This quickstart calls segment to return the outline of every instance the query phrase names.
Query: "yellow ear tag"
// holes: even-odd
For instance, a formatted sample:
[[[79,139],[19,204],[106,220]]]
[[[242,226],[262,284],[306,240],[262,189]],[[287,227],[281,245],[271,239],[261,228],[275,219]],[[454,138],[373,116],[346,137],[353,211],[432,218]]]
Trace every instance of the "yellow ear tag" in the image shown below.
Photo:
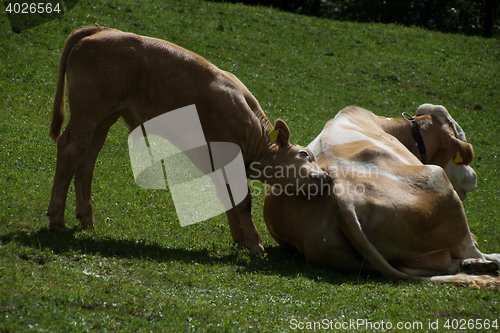
[[[454,160],[455,164],[459,164],[463,162],[463,159],[458,151],[457,150],[457,154]]]
[[[280,131],[279,129],[273,129],[273,130],[269,132],[269,137],[271,141],[272,142],[276,141]]]

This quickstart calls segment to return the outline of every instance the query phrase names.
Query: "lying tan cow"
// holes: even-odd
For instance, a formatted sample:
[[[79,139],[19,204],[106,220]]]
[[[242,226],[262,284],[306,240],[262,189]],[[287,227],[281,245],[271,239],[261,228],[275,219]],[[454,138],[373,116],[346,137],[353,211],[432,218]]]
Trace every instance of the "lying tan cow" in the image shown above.
[[[57,164],[48,212],[50,230],[65,230],[64,213],[68,189],[74,175],[77,217],[84,228],[93,226],[91,186],[95,161],[110,128],[121,116],[131,130],[159,115],[192,104],[196,106],[205,137],[208,142],[229,142],[237,144],[241,150],[248,177],[272,184],[291,184],[296,187],[305,184],[321,184],[328,175],[319,168],[312,153],[306,148],[289,144],[289,128],[283,121],[277,120],[273,128],[280,131],[273,143],[269,136],[273,127],[261,109],[258,102],[241,82],[232,74],[221,70],[198,55],[166,41],[137,35],[95,25],[80,28],[70,35],[64,48],[61,59],[50,132],[52,139],[57,142]],[[242,202],[227,212],[232,237],[238,244],[248,247],[254,253],[264,252],[261,238],[251,218],[251,197],[249,193]],[[261,169],[290,167],[299,169],[304,177],[263,179]],[[71,116],[65,131],[59,136],[66,115],[64,97],[66,75]],[[253,173],[247,173],[251,163]]]
[[[434,276],[464,272],[495,273],[500,265],[500,254],[482,254],[476,247],[469,229],[460,198],[465,198],[465,192],[475,189],[476,175],[468,165],[474,159],[471,145],[465,142],[465,135],[443,106],[421,105],[414,118],[425,147],[427,162],[438,165],[422,165],[411,122],[404,118],[392,119],[377,116],[363,108],[349,107],[339,112],[335,118],[327,123],[319,136],[308,146],[316,155],[320,167],[329,172],[333,184],[328,191],[320,190],[318,195],[296,195],[269,186],[264,208],[265,222],[272,237],[281,245],[298,249],[308,261],[350,272],[379,272],[396,280],[426,276],[435,281],[462,281],[466,275]],[[479,282],[492,279],[481,277]]]

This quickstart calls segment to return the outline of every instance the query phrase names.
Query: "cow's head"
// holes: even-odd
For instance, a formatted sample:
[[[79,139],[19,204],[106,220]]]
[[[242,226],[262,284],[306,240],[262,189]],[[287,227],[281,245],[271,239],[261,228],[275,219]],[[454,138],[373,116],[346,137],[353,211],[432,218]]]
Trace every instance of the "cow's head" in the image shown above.
[[[305,193],[313,191],[319,191],[318,189],[329,182],[329,175],[318,166],[315,155],[308,148],[297,145],[292,145],[289,140],[290,138],[290,132],[288,127],[284,121],[279,119],[275,122],[274,129],[274,137],[270,138],[272,148],[270,153],[264,156],[260,161],[252,163],[247,176],[252,179],[257,179],[267,184],[281,188],[284,190],[294,194],[298,191]]]
[[[421,127],[425,134],[424,141],[426,142],[426,146],[431,145],[430,150],[434,152],[427,163],[441,166],[443,168],[455,190],[463,201],[466,197],[466,192],[472,191],[476,186],[476,174],[473,169],[469,166],[473,159],[474,155],[472,146],[466,142],[465,133],[444,107],[439,105],[423,104],[417,109],[416,116],[431,116],[430,121],[423,121]]]

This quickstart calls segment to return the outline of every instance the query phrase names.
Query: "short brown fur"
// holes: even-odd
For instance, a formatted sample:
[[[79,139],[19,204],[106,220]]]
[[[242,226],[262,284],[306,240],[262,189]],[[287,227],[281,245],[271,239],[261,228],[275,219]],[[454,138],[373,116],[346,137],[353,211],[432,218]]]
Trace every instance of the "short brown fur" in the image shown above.
[[[207,142],[231,142],[237,144],[241,149],[248,177],[272,184],[293,182],[297,184],[322,183],[328,175],[317,166],[313,154],[305,148],[289,144],[290,132],[283,120],[277,120],[274,127],[280,130],[277,140],[272,143],[268,136],[273,127],[263,112],[258,102],[238,78],[232,74],[219,69],[200,56],[166,41],[102,27],[96,25],[79,28],[70,35],[62,53],[49,135],[57,144],[57,164],[48,212],[50,230],[65,231],[64,212],[69,185],[74,175],[76,202],[76,212],[82,226],[86,228],[94,225],[91,195],[91,185],[95,161],[111,127],[121,116],[131,130],[149,120],[166,112],[195,104]],[[264,252],[261,238],[251,218],[251,198],[250,193],[241,203],[226,213],[234,241],[256,253]],[[302,169],[302,179],[283,178],[266,178],[257,172],[265,167],[276,168],[281,166]],[[66,114],[64,101],[65,77],[68,85],[68,100],[71,111],[71,116],[64,133],[60,135]],[[251,165],[253,173],[248,173]]]

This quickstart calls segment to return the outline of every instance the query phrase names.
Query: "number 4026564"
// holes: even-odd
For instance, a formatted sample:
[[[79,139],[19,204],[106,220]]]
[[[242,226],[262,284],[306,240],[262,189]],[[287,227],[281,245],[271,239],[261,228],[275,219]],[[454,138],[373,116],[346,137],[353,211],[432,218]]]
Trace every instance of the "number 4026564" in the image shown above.
[[[54,7],[51,3],[8,3],[5,11],[11,14],[41,14],[45,13],[49,14],[54,12],[59,13],[61,12],[60,5],[59,3],[56,3]]]

